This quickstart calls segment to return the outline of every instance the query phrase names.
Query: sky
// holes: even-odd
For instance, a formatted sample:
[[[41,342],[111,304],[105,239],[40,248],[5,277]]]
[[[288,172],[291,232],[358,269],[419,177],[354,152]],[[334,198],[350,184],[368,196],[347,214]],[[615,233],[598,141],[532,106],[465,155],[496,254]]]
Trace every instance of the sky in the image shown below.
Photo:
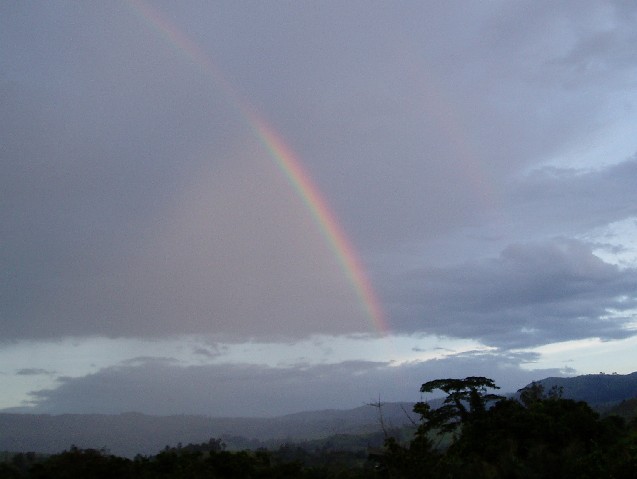
[[[356,407],[375,401],[419,401],[421,383],[435,378],[487,376],[508,392],[545,377],[634,371],[637,363],[637,187],[637,6],[625,1],[498,1],[304,2],[127,0],[108,2],[3,2],[0,6],[0,390],[0,411],[43,413],[94,413],[203,414],[213,416],[268,416],[315,409]]]

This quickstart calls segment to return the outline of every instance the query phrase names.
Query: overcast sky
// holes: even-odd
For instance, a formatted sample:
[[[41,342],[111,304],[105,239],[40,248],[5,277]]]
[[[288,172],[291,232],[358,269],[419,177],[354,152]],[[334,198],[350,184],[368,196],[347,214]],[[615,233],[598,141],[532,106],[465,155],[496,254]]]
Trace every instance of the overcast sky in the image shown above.
[[[0,6],[0,377],[0,409],[39,412],[138,412],[257,416],[331,407],[355,407],[373,400],[419,400],[419,384],[434,378],[485,375],[510,392],[545,376],[634,371],[637,356],[637,5],[622,1],[295,2],[225,1],[3,2]],[[374,299],[383,311],[369,314]]]

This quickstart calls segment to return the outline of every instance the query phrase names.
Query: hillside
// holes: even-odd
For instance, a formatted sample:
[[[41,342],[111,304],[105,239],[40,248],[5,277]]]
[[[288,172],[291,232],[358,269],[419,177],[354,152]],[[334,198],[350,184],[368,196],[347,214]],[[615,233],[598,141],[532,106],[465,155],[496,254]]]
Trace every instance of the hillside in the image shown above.
[[[604,409],[624,400],[637,397],[637,371],[626,375],[614,374],[595,374],[564,378],[565,377],[550,377],[537,382],[544,386],[544,390],[547,391],[554,387],[562,388],[563,397],[566,398],[584,401],[593,407],[599,409]]]
[[[238,447],[256,444],[260,441],[277,442],[301,442],[341,434],[363,434],[381,431],[377,407],[362,406],[351,410],[330,410],[305,412],[272,418],[215,418],[203,416],[152,416],[136,413],[128,413],[117,415],[82,415],[76,414],[54,415],[0,414],[0,450],[21,451],[35,451],[45,453],[55,453],[74,445],[82,448],[109,449],[113,454],[130,457],[136,454],[153,454],[169,445],[205,442],[212,437],[234,437],[233,441]],[[399,427],[411,421],[404,411],[411,411],[412,404],[389,403],[383,406],[383,417],[387,427]]]
[[[216,418],[205,416],[153,416],[137,413],[128,413],[116,415],[81,415],[77,414],[41,415],[0,413],[0,450],[56,453],[75,445],[81,448],[107,449],[117,455],[132,457],[137,454],[154,454],[169,445],[207,442],[210,438],[223,438],[231,449],[255,448],[264,445],[274,447],[283,443],[311,441],[339,435],[360,435],[378,433],[381,429],[378,407],[362,406],[351,410],[330,410],[303,412],[272,418]],[[539,381],[548,392],[553,386],[563,388],[563,397],[587,402],[593,407],[603,412],[616,413],[625,417],[634,417],[637,394],[637,372],[626,375],[599,374],[565,378],[551,377]],[[411,414],[412,403],[386,403],[382,409],[384,423],[387,428],[399,428],[410,423],[416,418]]]

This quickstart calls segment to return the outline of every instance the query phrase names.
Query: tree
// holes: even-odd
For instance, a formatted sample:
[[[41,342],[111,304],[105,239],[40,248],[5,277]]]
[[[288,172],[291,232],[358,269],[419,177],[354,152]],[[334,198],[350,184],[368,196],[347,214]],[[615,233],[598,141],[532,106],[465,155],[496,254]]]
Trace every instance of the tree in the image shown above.
[[[438,379],[421,384],[420,392],[429,393],[439,389],[447,394],[442,406],[434,410],[427,402],[418,402],[414,407],[414,412],[420,414],[422,423],[418,433],[428,433],[436,431],[442,434],[456,431],[460,425],[468,423],[484,414],[490,403],[503,399],[502,396],[486,392],[490,389],[498,389],[493,380],[488,378],[471,376],[464,379]]]
[[[552,400],[561,399],[563,395],[563,387],[553,386],[546,394],[544,387],[541,383],[534,381],[529,385],[517,391],[521,401],[526,407],[530,407],[531,405],[540,401],[550,399]]]
[[[386,470],[389,477],[420,478],[425,470],[430,477],[442,477],[445,470],[449,470],[445,448],[434,444],[433,439],[437,435],[441,440],[449,437],[449,433],[459,433],[467,426],[484,415],[491,403],[503,397],[487,392],[492,389],[499,389],[490,378],[472,376],[462,379],[438,379],[424,383],[419,390],[423,393],[431,393],[439,389],[447,394],[442,406],[434,409],[429,403],[421,401],[415,404],[413,411],[420,415],[420,422],[412,440],[406,448],[391,437],[386,442],[385,455],[381,459],[382,467]],[[458,437],[452,439],[457,441]]]

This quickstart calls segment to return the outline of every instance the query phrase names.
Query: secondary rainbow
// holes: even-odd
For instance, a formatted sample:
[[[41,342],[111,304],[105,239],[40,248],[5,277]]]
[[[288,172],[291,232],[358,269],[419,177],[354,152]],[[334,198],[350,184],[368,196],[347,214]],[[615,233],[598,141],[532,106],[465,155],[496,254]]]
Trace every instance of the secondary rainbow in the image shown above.
[[[264,120],[224,77],[211,60],[196,43],[190,39],[156,10],[141,0],[130,0],[136,12],[175,47],[189,58],[214,80],[237,109],[249,127],[264,146],[311,213],[321,232],[347,276],[375,329],[382,334],[386,334],[388,330],[380,303],[359,257],[323,196],[303,167],[297,156],[284,140],[280,134]]]

